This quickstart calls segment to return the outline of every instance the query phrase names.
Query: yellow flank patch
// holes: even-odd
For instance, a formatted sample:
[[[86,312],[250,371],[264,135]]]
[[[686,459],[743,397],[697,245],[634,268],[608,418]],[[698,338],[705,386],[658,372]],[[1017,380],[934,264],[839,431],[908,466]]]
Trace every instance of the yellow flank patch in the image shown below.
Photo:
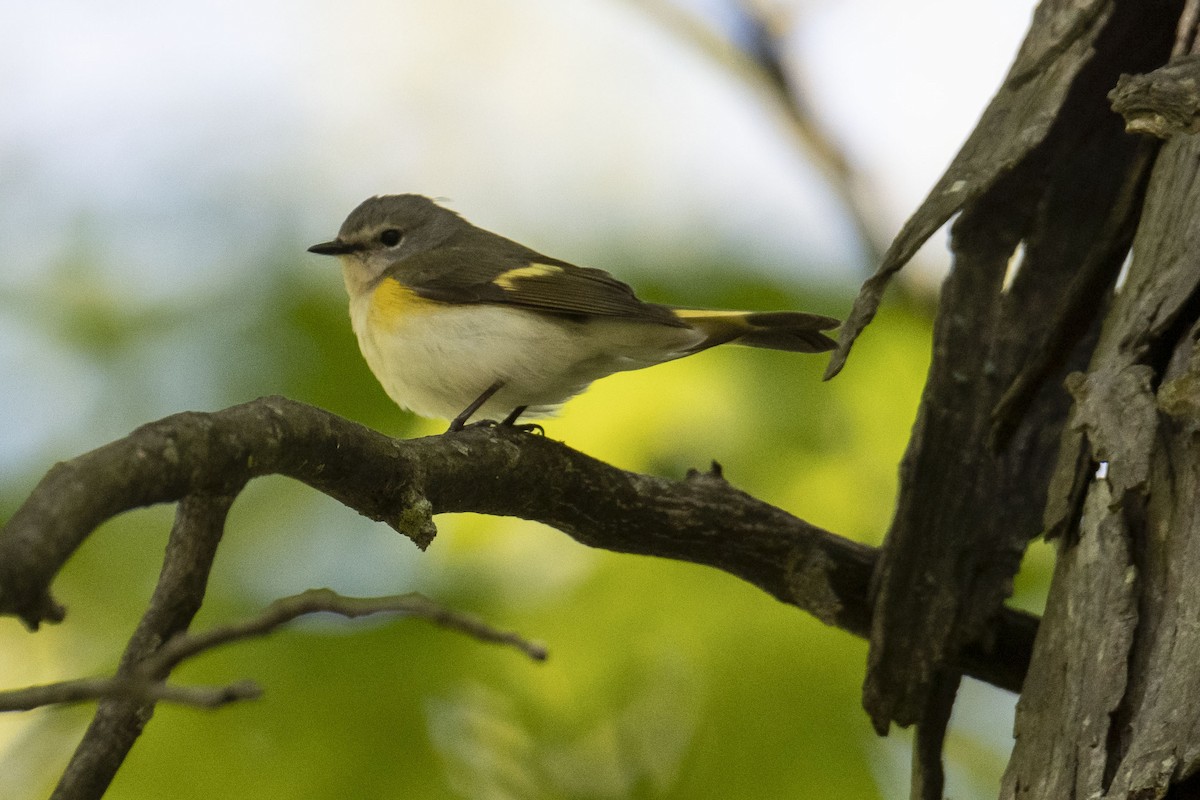
[[[563,272],[561,267],[545,264],[534,263],[529,265],[513,269],[500,274],[493,280],[494,284],[507,291],[513,291],[515,287],[515,282],[523,278],[546,277]]]
[[[675,315],[681,319],[702,318],[716,318],[745,317],[748,312],[738,311],[704,310],[706,309],[673,309]]]
[[[373,290],[370,301],[370,319],[373,324],[392,327],[400,323],[403,318],[413,313],[433,306],[434,302],[420,297],[412,290],[391,278],[385,278]]]

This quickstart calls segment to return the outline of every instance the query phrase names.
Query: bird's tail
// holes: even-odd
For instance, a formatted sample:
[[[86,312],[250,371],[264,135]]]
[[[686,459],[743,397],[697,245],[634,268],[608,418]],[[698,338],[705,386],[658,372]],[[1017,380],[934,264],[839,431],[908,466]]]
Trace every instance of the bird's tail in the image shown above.
[[[821,332],[839,326],[839,320],[821,315],[791,311],[761,312],[718,311],[696,309],[677,309],[673,312],[687,325],[705,334],[705,338],[694,350],[700,350],[720,344],[729,343],[794,352],[821,352],[833,349],[836,345],[835,341]]]

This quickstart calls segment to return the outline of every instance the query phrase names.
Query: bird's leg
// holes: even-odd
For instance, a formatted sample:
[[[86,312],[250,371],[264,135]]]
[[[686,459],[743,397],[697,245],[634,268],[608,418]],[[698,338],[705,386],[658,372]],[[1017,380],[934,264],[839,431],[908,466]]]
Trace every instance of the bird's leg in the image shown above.
[[[507,426],[511,426],[515,425],[516,421],[527,408],[528,407],[523,405],[515,408],[500,424]]]
[[[448,432],[452,432],[462,430],[468,419],[503,386],[503,381],[497,381],[490,386],[476,399],[451,421]]]

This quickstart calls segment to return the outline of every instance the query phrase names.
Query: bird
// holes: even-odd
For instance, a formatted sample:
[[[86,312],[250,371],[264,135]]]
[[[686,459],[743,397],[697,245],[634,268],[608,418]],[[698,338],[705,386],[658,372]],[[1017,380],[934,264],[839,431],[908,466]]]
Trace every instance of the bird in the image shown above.
[[[334,239],[308,247],[309,253],[339,257],[349,302],[351,325],[368,366],[393,402],[421,416],[450,420],[449,432],[475,425],[500,425],[540,431],[540,424],[517,424],[520,417],[551,417],[561,405],[600,378],[619,371],[638,369],[688,356],[724,343],[812,354],[833,349],[836,343],[822,332],[840,325],[838,319],[805,312],[711,310],[664,305],[640,300],[631,287],[605,271],[550,257],[472,224],[457,213],[418,193],[371,196],[351,211]]]

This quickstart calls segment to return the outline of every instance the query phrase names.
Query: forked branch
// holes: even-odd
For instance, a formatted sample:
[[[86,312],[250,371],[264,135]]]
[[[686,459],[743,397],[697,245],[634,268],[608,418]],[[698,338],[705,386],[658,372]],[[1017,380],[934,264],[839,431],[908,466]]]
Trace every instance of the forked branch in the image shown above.
[[[737,576],[839,628],[863,637],[871,615],[867,591],[877,551],[806,523],[731,486],[716,469],[676,481],[619,470],[551,440],[514,431],[478,428],[414,440],[395,440],[305,404],[273,396],[210,414],[185,412],[142,427],[122,439],[54,467],[0,533],[0,613],[17,615],[31,627],[61,619],[64,611],[50,596],[50,581],[82,541],[103,521],[127,509],[199,495],[234,495],[246,481],[265,474],[288,474],[367,516],[384,522],[425,548],[435,535],[432,514],[467,511],[537,520],[561,530],[587,546],[707,564]],[[1013,691],[1021,687],[1038,621],[1030,615],[1004,609],[985,640],[967,648],[961,668],[967,674]]]

